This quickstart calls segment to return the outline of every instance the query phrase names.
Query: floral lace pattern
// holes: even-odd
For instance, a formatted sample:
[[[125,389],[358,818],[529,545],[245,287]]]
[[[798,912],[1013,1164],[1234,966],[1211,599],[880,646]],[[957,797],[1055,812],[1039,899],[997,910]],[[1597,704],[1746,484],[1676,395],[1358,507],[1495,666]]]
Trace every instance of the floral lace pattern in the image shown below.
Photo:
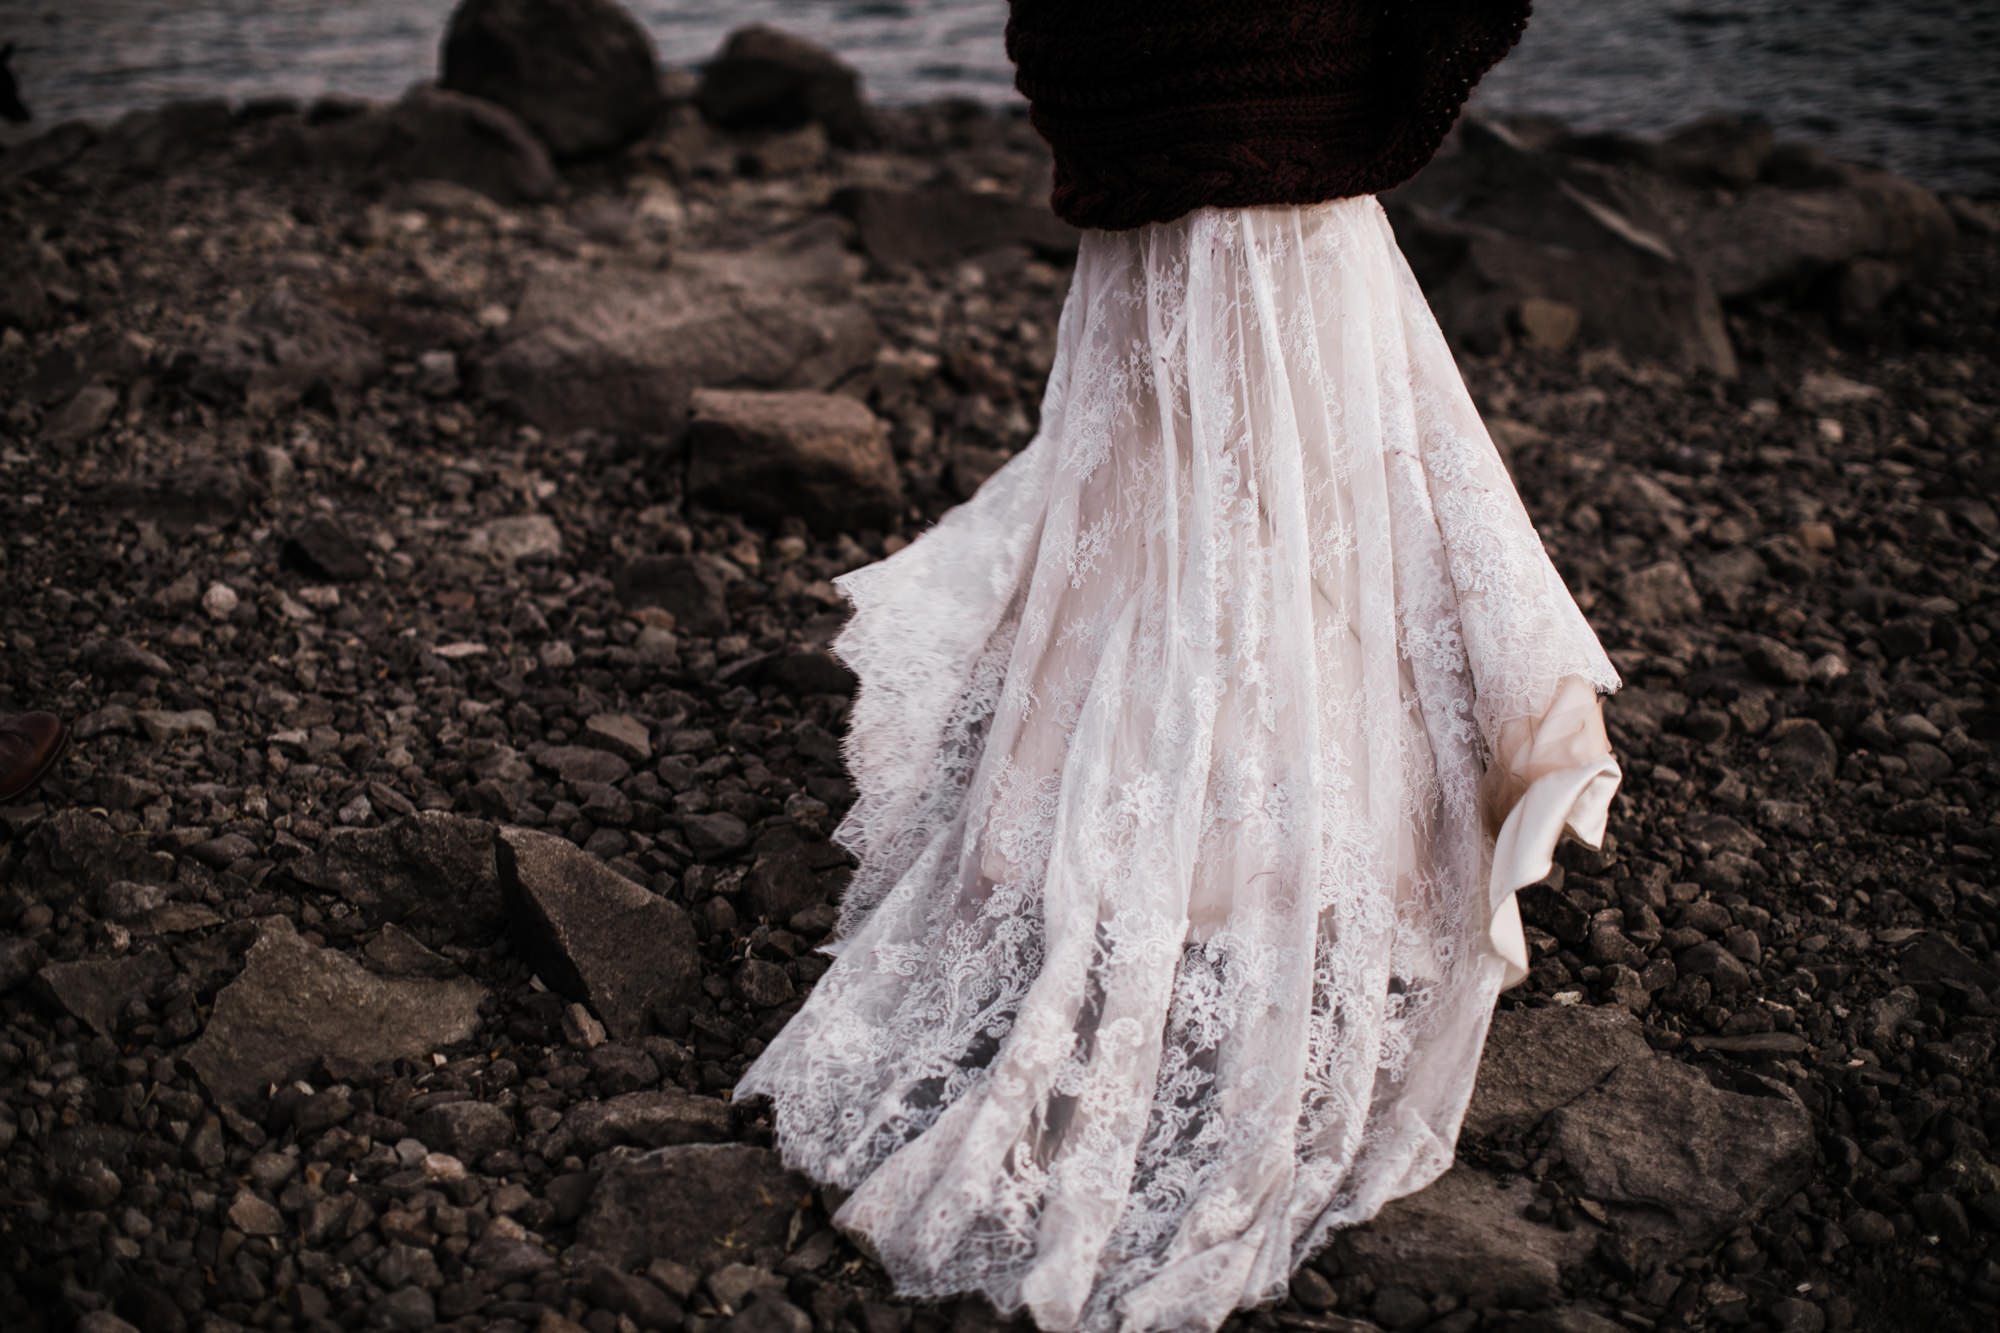
[[[834,1220],[869,1246],[905,1295],[978,1291],[1054,1330],[1212,1330],[1236,1307],[1274,1297],[1333,1228],[1364,1220],[1448,1167],[1502,972],[1485,933],[1492,847],[1476,802],[1499,727],[1544,710],[1568,676],[1614,690],[1619,680],[1543,549],[1375,198],[1366,196],[1295,208],[1207,209],[1128,232],[1086,231],[1064,311],[1039,434],[973,496],[896,554],[835,580],[856,609],[832,646],[861,680],[842,747],[859,796],[833,836],[860,860],[827,951],[836,957],[799,1012],[743,1075],[736,1095],[769,1095],[786,1163],[851,1191]]]

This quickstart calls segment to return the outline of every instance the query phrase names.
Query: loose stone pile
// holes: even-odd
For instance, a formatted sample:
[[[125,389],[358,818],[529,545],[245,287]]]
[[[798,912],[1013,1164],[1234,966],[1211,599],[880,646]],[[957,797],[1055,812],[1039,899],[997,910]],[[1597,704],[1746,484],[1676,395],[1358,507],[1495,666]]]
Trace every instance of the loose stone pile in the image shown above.
[[[816,981],[850,859],[828,836],[851,797],[838,746],[855,679],[825,648],[846,609],[829,578],[899,548],[1030,439],[1075,236],[1046,213],[1047,161],[1024,120],[963,106],[870,109],[832,57],[779,33],[740,34],[705,78],[639,78],[622,10],[576,3],[577,41],[507,96],[494,52],[536,48],[493,3],[454,20],[443,85],[389,106],[183,103],[100,127],[62,125],[0,156],[0,701],[73,717],[76,748],[35,804],[0,810],[0,1314],[8,1329],[319,1328],[929,1330],[1004,1324],[983,1302],[911,1307],[827,1221],[838,1204],[777,1161],[761,1105],[730,1102],[732,1082]],[[1748,126],[1708,123],[1658,143],[1469,122],[1422,177],[1386,201],[1537,524],[1628,682],[1607,713],[1628,778],[1601,852],[1571,847],[1523,903],[1535,970],[1497,1015],[1456,1169],[1302,1268],[1288,1301],[1232,1325],[1319,1329],[1984,1328],[2000,1317],[1996,752],[2000,257],[1992,208],[1821,159]]]

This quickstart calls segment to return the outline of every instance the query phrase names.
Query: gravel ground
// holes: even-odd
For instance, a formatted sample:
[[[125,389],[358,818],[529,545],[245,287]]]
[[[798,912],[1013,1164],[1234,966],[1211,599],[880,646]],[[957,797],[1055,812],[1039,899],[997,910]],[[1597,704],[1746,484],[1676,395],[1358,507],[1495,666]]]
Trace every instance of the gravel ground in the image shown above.
[[[852,797],[837,749],[853,680],[823,649],[844,613],[830,577],[896,550],[1030,439],[1074,239],[1035,213],[1048,168],[1024,122],[949,106],[883,115],[880,145],[837,151],[816,131],[727,139],[687,116],[610,162],[570,170],[549,202],[505,205],[456,186],[344,179],[296,151],[309,116],[267,108],[161,114],[68,155],[54,136],[0,156],[0,407],[0,706],[52,708],[77,723],[74,749],[34,802],[0,811],[0,1306],[8,1328],[924,1329],[998,1327],[983,1303],[909,1306],[827,1222],[831,1201],[776,1167],[761,1104],[731,1105],[732,1081],[813,985],[849,860],[827,837]],[[1858,322],[1795,290],[1733,299],[1726,317],[1741,373],[1679,375],[1586,343],[1462,358],[1535,522],[1628,683],[1607,710],[1627,778],[1602,852],[1565,849],[1556,875],[1524,896],[1534,972],[1502,1010],[1600,1022],[1772,1143],[1795,1114],[1798,1140],[1756,1159],[1766,1196],[1703,1209],[1670,1182],[1736,1168],[1663,1123],[1654,1197],[1589,1151],[1582,1104],[1469,1122],[1462,1155],[1565,1260],[1539,1294],[1455,1287],[1451,1261],[1386,1278],[1365,1237],[1315,1259],[1286,1301],[1231,1327],[1975,1329],[2000,1320],[2000,1088],[1994,1080],[2000,712],[1995,705],[2000,239],[1967,224],[1954,250]],[[818,518],[801,495],[747,511],[702,488],[703,448],[629,367],[585,364],[587,395],[549,402],[525,376],[537,282],[606,266],[661,282],[748,247],[829,312],[824,367],[734,365],[734,383],[837,392],[874,410],[897,476],[871,527]],[[944,192],[907,217],[870,212],[870,199],[919,186]],[[942,198],[981,201],[972,241]],[[874,332],[839,333],[856,303]]]

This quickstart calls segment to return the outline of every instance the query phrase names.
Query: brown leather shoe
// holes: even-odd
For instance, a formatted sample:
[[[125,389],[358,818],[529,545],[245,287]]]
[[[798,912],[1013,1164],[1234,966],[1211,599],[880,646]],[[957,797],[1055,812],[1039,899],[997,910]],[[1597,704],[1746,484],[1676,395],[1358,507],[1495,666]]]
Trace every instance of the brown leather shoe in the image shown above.
[[[50,713],[34,712],[0,718],[0,805],[4,805],[33,787],[52,767],[62,752],[68,733],[60,719]]]

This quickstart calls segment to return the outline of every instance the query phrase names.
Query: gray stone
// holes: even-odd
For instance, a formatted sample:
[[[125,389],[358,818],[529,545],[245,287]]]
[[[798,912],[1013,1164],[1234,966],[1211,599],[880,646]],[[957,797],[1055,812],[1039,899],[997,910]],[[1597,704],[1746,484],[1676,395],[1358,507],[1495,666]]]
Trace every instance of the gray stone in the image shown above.
[[[539,513],[492,520],[474,529],[467,538],[467,547],[473,554],[487,557],[500,564],[513,564],[525,558],[544,556],[559,557],[563,548],[560,530],[550,517]]]
[[[1620,585],[1620,596],[1629,618],[1637,624],[1655,626],[1690,618],[1700,612],[1700,598],[1685,566],[1676,560],[1667,560],[1627,572]]]
[[[119,396],[116,390],[100,383],[92,383],[84,386],[44,422],[39,437],[41,444],[62,448],[83,442],[93,436],[109,422],[118,405]]]
[[[1541,1008],[1501,1010],[1493,1016],[1471,1101],[1462,1126],[1464,1132],[1484,1137],[1517,1138],[1526,1135],[1551,1111],[1573,1101],[1626,1061],[1654,1058],[1643,1037],[1641,1024],[1628,1013],[1611,1008],[1550,1006]]]
[[[630,608],[659,607],[674,615],[676,627],[689,634],[714,637],[728,632],[730,623],[724,580],[712,563],[694,555],[658,555],[639,557],[624,567],[613,581],[619,600]]]
[[[1588,1197],[1608,1207],[1643,1248],[1664,1263],[1705,1247],[1803,1185],[1810,1170],[1814,1142],[1810,1116],[1796,1100],[1719,1091],[1699,1072],[1669,1057],[1626,1061],[1604,1081],[1549,1116],[1551,1140]]]
[[[303,298],[282,281],[268,287],[246,312],[223,323],[194,349],[193,387],[211,397],[240,398],[253,413],[269,413],[290,405],[315,388],[354,392],[381,376],[385,360],[376,339],[343,315],[320,303]]]
[[[618,1145],[651,1148],[725,1140],[731,1134],[731,1113],[728,1103],[675,1090],[655,1090],[626,1093],[598,1102],[586,1102],[572,1109],[551,1135],[548,1155],[558,1156],[572,1151],[586,1157]]]
[[[103,1036],[115,1036],[120,1014],[127,1004],[148,999],[178,971],[166,953],[146,952],[110,958],[51,964],[41,969],[39,976],[63,1007]]]
[[[464,0],[453,13],[443,41],[440,62],[440,86],[503,106],[528,126],[557,158],[578,158],[610,152],[638,137],[650,127],[664,104],[652,40],[631,14],[614,0]]]
[[[938,185],[914,190],[865,186],[847,188],[834,197],[833,206],[853,219],[863,250],[877,263],[890,266],[942,264],[1012,245],[1024,246],[1048,258],[1067,261],[1076,255],[1080,232],[1055,216],[1042,202],[1028,203],[1010,196]]]
[[[774,1266],[782,1258],[792,1215],[807,1203],[814,1186],[805,1176],[786,1170],[775,1152],[749,1145],[730,1143],[669,1147],[645,1153],[615,1150],[577,1227],[578,1241],[626,1268],[663,1254],[698,1270],[710,1270],[732,1261]]]
[[[682,822],[682,832],[690,847],[698,857],[711,858],[728,855],[748,845],[750,838],[749,828],[740,817],[725,811],[686,816]]]
[[[325,1058],[370,1065],[400,1058],[416,1059],[470,1037],[479,1025],[478,1008],[488,992],[470,979],[444,981],[377,977],[345,955],[307,944],[283,918],[268,918],[250,951],[242,973],[218,994],[209,1023],[186,1057],[217,1099],[241,1109],[253,1105],[269,1084],[303,1076]]]
[[[859,400],[839,394],[699,389],[692,395],[687,485],[689,498],[773,522],[795,515],[825,536],[861,525],[879,525],[893,516],[902,503],[901,478],[889,446],[886,426]]]
[[[507,904],[509,931],[517,949],[551,987],[571,999],[588,1003],[614,1037],[629,1038],[644,1033],[648,1012],[657,1004],[687,1002],[698,988],[701,966],[692,923],[679,905],[652,894],[563,839],[528,829],[501,828],[497,844],[501,883]]]
[[[606,749],[584,745],[541,746],[530,752],[530,756],[537,765],[573,784],[615,784],[630,776],[632,770],[631,763],[621,756]]]
[[[426,1146],[469,1162],[475,1161],[510,1144],[514,1136],[513,1118],[502,1108],[489,1103],[467,1100],[433,1105],[418,1113],[411,1121],[411,1130]]]
[[[528,1280],[553,1270],[557,1260],[531,1239],[507,1235],[498,1227],[492,1228],[466,1253],[467,1262],[496,1284]]]
[[[1801,784],[1822,784],[1831,782],[1837,773],[1839,756],[1836,745],[1830,736],[1817,722],[1802,718],[1791,718],[1778,723],[1770,732],[1770,758],[1774,765],[1788,777]]]
[[[783,967],[770,961],[755,958],[745,960],[738,968],[733,979],[737,994],[746,1002],[758,1008],[771,1008],[784,1004],[793,998],[794,988]]]
[[[494,826],[487,822],[438,811],[424,811],[379,828],[336,832],[319,852],[285,863],[279,875],[307,888],[336,895],[382,919],[443,928],[470,944],[489,943],[502,929],[501,903],[493,850]]]
[[[547,149],[513,113],[494,102],[435,87],[417,87],[393,105],[304,130],[272,151],[272,156],[293,165],[329,172],[358,182],[385,186],[423,179],[443,180],[472,189],[502,203],[534,203],[554,197],[561,183]]]
[[[707,122],[728,130],[790,130],[811,123],[822,125],[833,144],[849,147],[864,145],[875,138],[872,119],[862,98],[858,74],[831,52],[803,38],[759,23],[736,29],[704,69],[695,102]]]
[[[239,1190],[227,1213],[230,1224],[248,1236],[275,1236],[284,1232],[283,1217],[277,1207],[248,1190]]]
[[[205,709],[183,710],[148,710],[137,713],[134,717],[150,739],[157,744],[166,744],[177,739],[214,734],[217,729],[217,723],[212,713]]]
[[[604,750],[636,765],[647,763],[652,757],[652,747],[649,730],[645,724],[628,714],[599,713],[588,718],[579,739],[585,744]]]
[[[1388,1204],[1372,1222],[1343,1233],[1337,1241],[1347,1272],[1365,1274],[1382,1287],[1420,1281],[1428,1291],[1454,1296],[1471,1305],[1539,1308],[1560,1299],[1563,1270],[1587,1258],[1593,1242],[1588,1231],[1564,1232],[1526,1220],[1521,1214],[1538,1197],[1535,1185],[1525,1180],[1501,1181],[1462,1164],[1423,1189]]]
[[[1956,229],[1948,212],[1934,194],[1918,185],[1885,172],[1843,164],[1836,167],[1836,181],[1816,188],[1793,188],[1756,183],[1691,220],[1684,244],[1725,299],[1810,280],[1864,256],[1894,260],[1928,261],[1953,247]]]
[[[641,434],[678,431],[696,388],[822,389],[872,362],[881,337],[870,313],[849,296],[854,273],[839,249],[818,245],[806,250],[752,255],[680,256],[669,271],[558,264],[531,272],[504,342],[483,364],[481,389],[492,398],[506,400],[544,430],[569,431],[586,428]]]

